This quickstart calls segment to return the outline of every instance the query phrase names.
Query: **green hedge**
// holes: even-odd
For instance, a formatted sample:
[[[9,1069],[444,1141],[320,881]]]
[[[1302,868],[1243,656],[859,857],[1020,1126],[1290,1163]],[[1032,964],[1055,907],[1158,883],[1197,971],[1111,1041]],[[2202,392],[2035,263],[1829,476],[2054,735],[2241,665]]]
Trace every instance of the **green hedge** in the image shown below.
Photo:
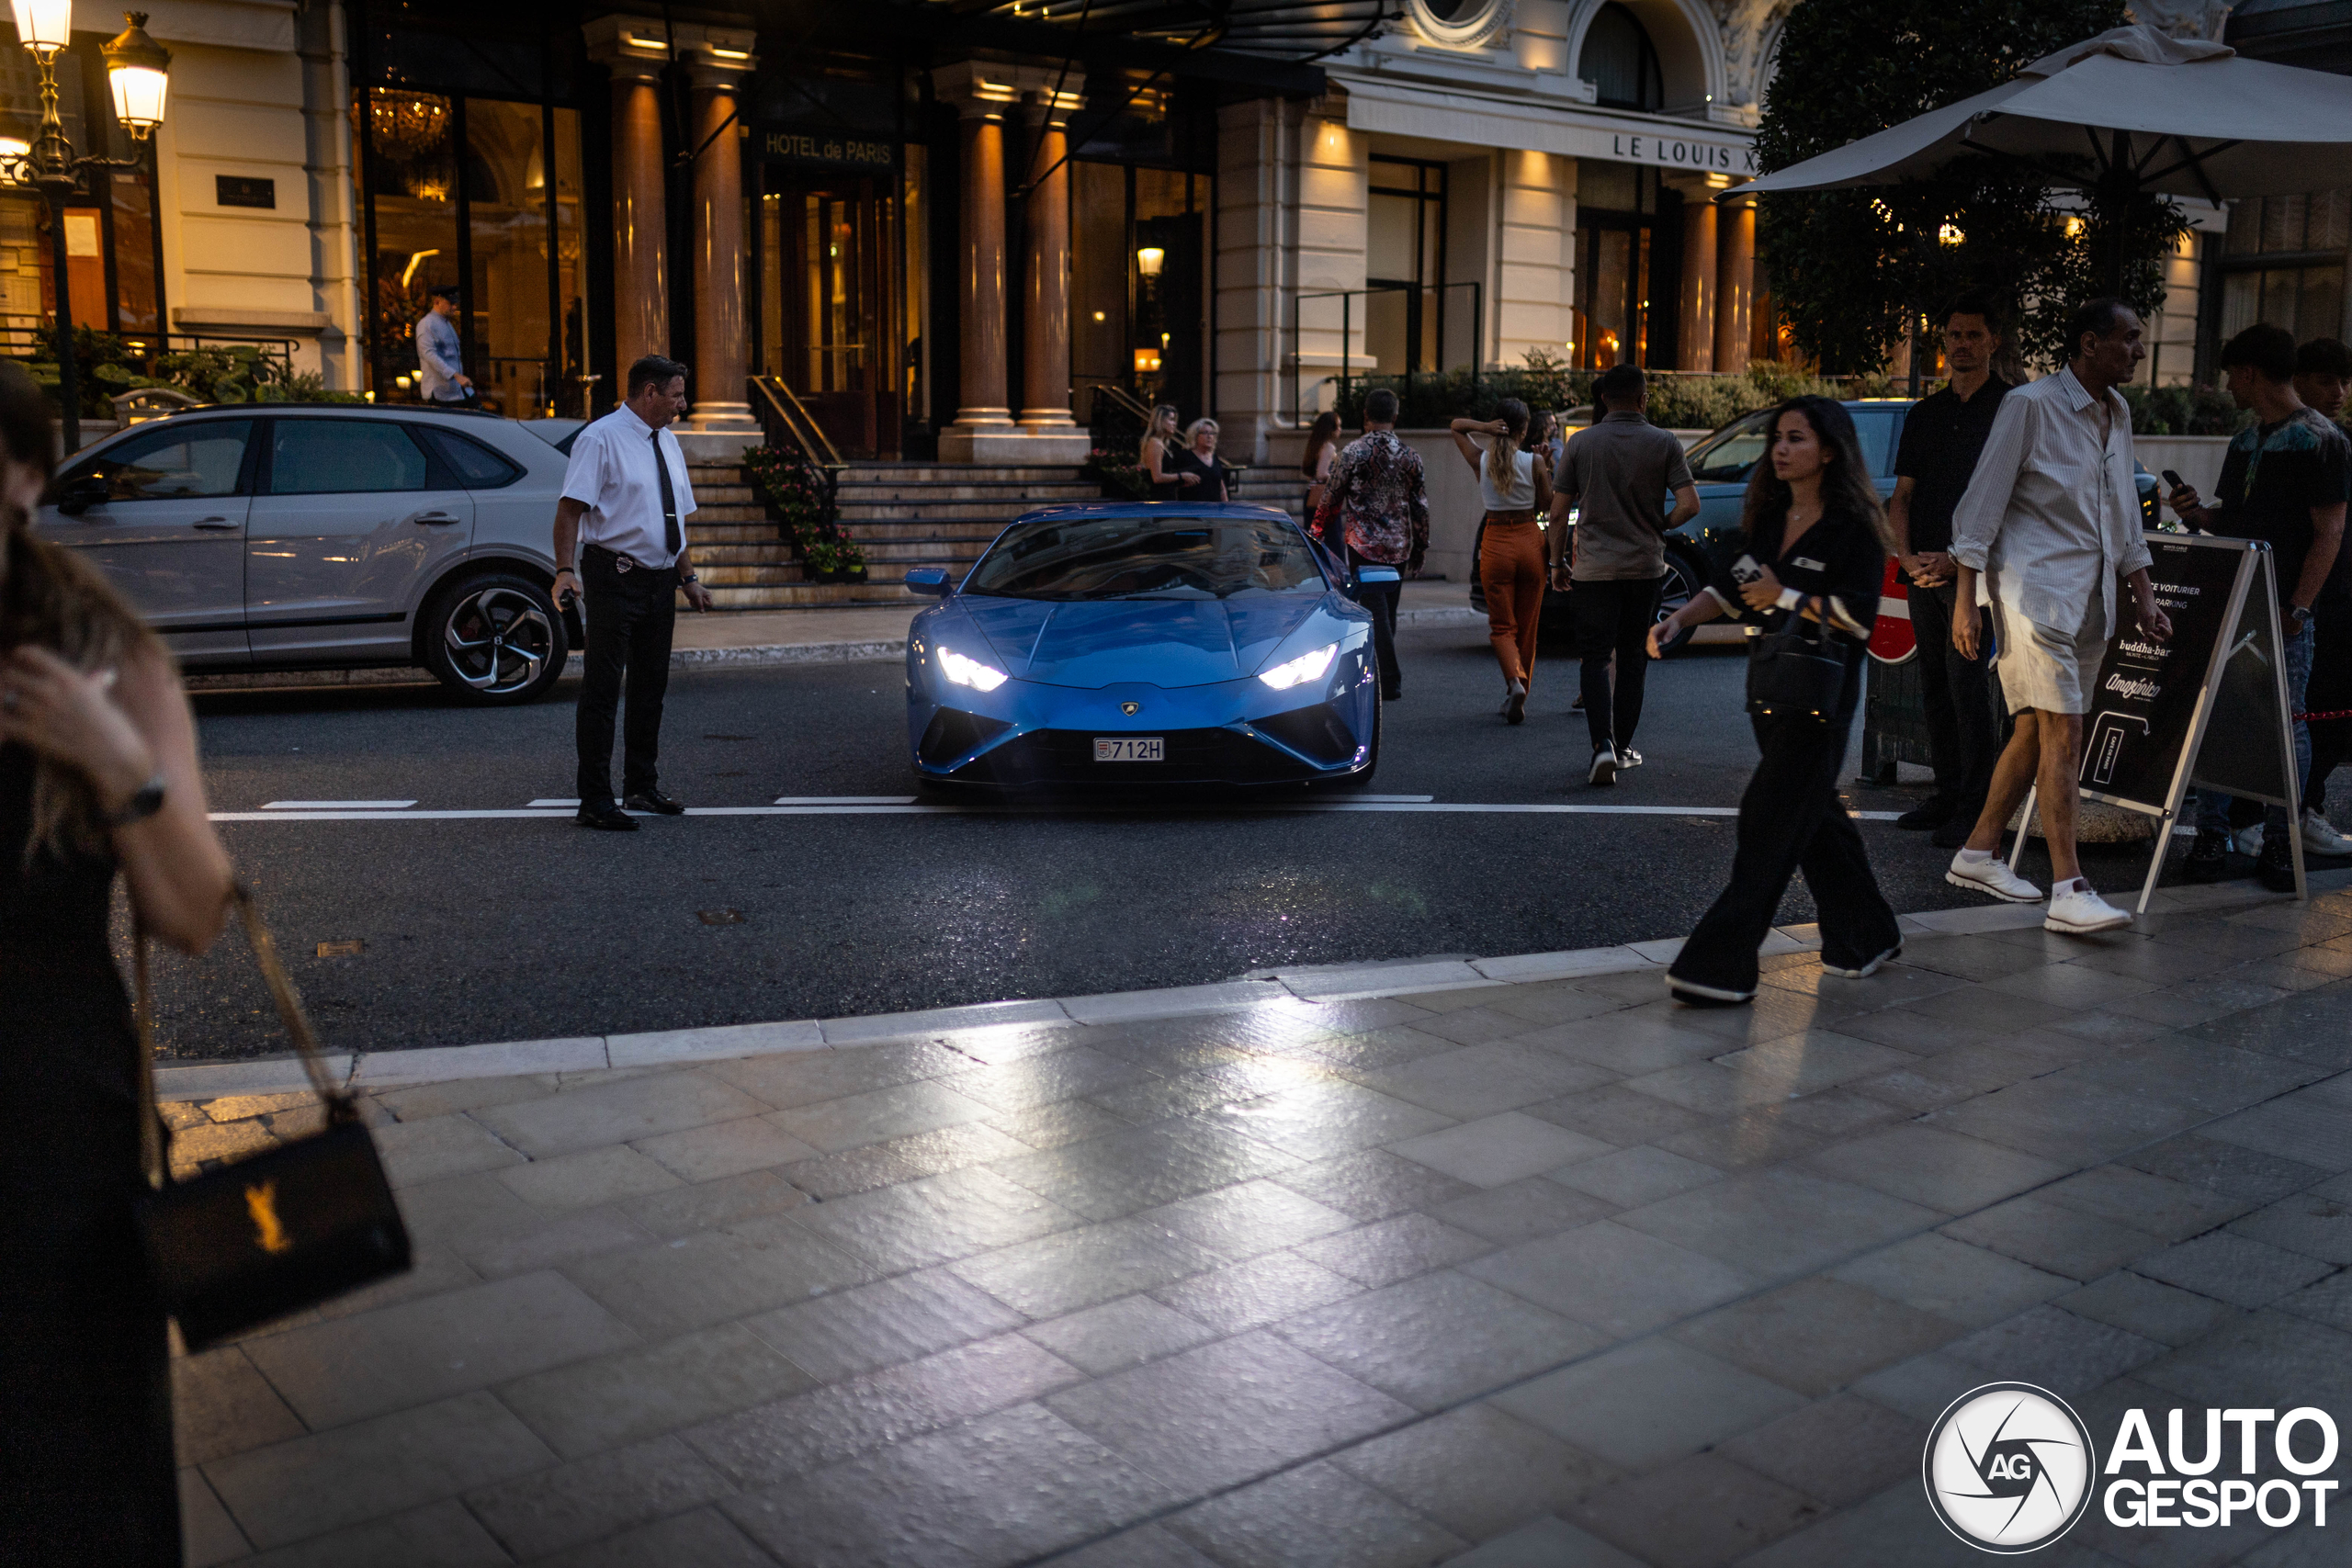
[[[2153,389],[2128,385],[2122,389],[2132,411],[2134,435],[2230,435],[2245,426],[2255,417],[2250,411],[2239,410],[2226,391],[2210,386],[2193,385]]]
[[[1353,378],[1340,383],[1338,407],[1345,428],[1360,426],[1364,398],[1373,389],[1385,387],[1398,394],[1401,427],[1419,429],[1441,428],[1457,417],[1492,419],[1501,400],[1516,397],[1538,413],[1589,406],[1595,371],[1569,369],[1543,350],[1533,350],[1524,367],[1472,374],[1466,371]],[[1780,363],[1756,363],[1745,374],[1718,376],[1655,375],[1649,379],[1647,414],[1652,423],[1667,427],[1713,429],[1795,395],[1856,396],[1886,395],[1883,382],[1856,383],[1844,388]]]
[[[137,350],[120,335],[78,326],[74,333],[79,412],[84,417],[107,418],[114,414],[111,398],[136,389],[169,387],[209,403],[365,402],[361,394],[327,390],[317,372],[294,372],[288,359],[249,344],[198,347],[193,350],[151,354]],[[52,336],[45,334],[25,364],[32,378],[56,400],[62,380]]]

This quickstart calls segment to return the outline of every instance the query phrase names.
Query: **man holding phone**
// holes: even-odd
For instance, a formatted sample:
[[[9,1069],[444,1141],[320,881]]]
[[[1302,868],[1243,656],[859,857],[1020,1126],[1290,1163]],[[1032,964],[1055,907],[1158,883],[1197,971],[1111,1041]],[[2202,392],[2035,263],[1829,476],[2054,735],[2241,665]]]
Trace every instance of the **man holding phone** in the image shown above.
[[[2331,610],[2346,607],[2346,589],[2337,567],[2346,518],[2347,479],[2352,478],[2352,446],[2341,429],[2304,403],[2295,389],[2296,347],[2290,331],[2260,321],[2230,339],[2219,355],[2227,388],[2239,406],[2255,412],[2258,423],[2232,438],[2212,504],[2206,504],[2192,487],[2176,483],[2166,502],[2188,525],[2204,532],[2264,541],[2270,546],[2290,711],[2303,713],[2316,644],[2314,623],[2324,604]],[[2183,874],[2189,881],[2215,882],[2225,876],[2231,796],[2200,789],[2196,839]],[[2292,892],[2294,880],[2287,813],[2280,806],[2267,807],[2257,874],[2266,889]],[[2308,722],[2293,722],[2300,797],[2311,770],[2312,746]]]
[[[2003,336],[1991,298],[1973,291],[1953,300],[1944,317],[1943,349],[1949,379],[1944,389],[1915,404],[1905,420],[1895,467],[1898,483],[1887,507],[1903,569],[1914,585],[1907,598],[1917,652],[1935,791],[1929,799],[1895,819],[1898,829],[1933,830],[1932,844],[1952,850],[1965,842],[1984,805],[2001,743],[1990,693],[1989,662],[1982,646],[1971,656],[1954,648],[1950,629],[1955,615],[1964,614],[1982,623],[1985,611],[1973,604],[1962,608],[1957,601],[1957,566],[1951,553],[1952,516],[1968,485],[2009,383],[1992,373],[1991,365]]]
[[[580,826],[609,831],[637,831],[633,811],[678,816],[685,807],[658,788],[659,735],[679,592],[698,611],[708,611],[714,600],[691,567],[683,520],[696,509],[682,449],[669,427],[687,406],[685,365],[649,355],[629,367],[623,405],[582,429],[575,439],[554,522],[553,553],[560,564],[553,589],[560,604],[584,589],[587,645],[576,719]],[[610,775],[615,724],[626,682],[623,801],[616,805]]]

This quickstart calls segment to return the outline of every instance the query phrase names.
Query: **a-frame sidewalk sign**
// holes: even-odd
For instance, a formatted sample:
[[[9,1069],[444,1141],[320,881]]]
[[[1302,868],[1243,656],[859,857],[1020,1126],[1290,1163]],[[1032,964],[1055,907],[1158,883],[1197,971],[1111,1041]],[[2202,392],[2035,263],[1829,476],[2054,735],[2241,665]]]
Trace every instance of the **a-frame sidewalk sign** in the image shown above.
[[[2154,850],[2136,909],[2146,912],[2189,787],[2206,787],[2285,807],[2297,898],[2307,897],[2290,702],[2280,644],[2273,554],[2262,541],[2149,532],[2154,592],[2174,628],[2167,644],[2150,643],[2139,636],[2128,605],[2120,606],[2121,625],[2102,662],[2085,719],[2080,796],[2155,818]],[[2027,836],[2020,830],[2009,859],[2015,867]],[[2023,820],[2031,821],[2035,796],[2029,791]]]

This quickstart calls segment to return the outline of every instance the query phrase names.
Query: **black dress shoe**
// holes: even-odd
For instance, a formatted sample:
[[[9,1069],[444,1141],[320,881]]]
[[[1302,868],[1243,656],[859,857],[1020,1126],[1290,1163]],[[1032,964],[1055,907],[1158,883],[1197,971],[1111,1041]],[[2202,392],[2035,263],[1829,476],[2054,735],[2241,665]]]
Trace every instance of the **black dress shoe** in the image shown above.
[[[1955,816],[1954,803],[1939,798],[1931,798],[1896,818],[1894,825],[1899,829],[1909,830],[1928,830],[1942,827]]]
[[[611,802],[593,803],[582,802],[574,819],[579,826],[609,831],[639,831],[638,822]]]
[[[628,795],[623,803],[628,809],[655,814],[674,816],[684,814],[685,807],[682,802],[655,791],[643,791]]]

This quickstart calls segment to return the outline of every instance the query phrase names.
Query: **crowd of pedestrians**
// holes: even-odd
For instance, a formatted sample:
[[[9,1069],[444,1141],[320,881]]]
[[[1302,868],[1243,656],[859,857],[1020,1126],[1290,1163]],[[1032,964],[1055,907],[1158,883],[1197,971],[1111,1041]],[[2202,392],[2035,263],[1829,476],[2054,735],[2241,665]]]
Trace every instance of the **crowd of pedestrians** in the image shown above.
[[[1635,747],[1647,663],[1690,628],[1724,614],[1755,622],[1749,647],[1816,661],[1830,684],[1813,709],[1759,706],[1753,652],[1750,706],[1760,758],[1741,807],[1733,878],[1669,973],[1674,993],[1692,1004],[1737,1003],[1754,994],[1757,950],[1792,876],[1801,868],[1820,912],[1826,968],[1865,976],[1899,948],[1860,839],[1836,794],[1888,557],[1907,581],[1934,785],[1896,824],[1953,852],[1947,880],[2000,900],[2045,904],[2049,930],[2087,934],[2131,922],[2090,886],[2078,853],[2076,777],[2101,659],[2121,630],[2162,643],[2172,632],[2149,575],[2126,387],[2145,357],[2144,323],[2123,300],[2094,299],[2072,313],[2065,365],[2035,382],[2012,373],[2011,326],[1991,295],[1969,293],[1939,319],[1947,381],[1905,415],[1891,498],[1882,506],[1847,412],[1833,400],[1798,398],[1776,410],[1744,500],[1742,558],[1671,615],[1660,615],[1666,537],[1699,514],[1700,502],[1680,440],[1648,421],[1644,372],[1621,365],[1596,378],[1592,423],[1577,430],[1508,399],[1492,420],[1455,419],[1449,434],[1480,488],[1478,570],[1509,724],[1524,721],[1546,591],[1566,593],[1591,752],[1584,782],[1606,787],[1643,760]],[[2341,548],[2352,459],[2341,416],[2352,352],[2332,338],[2298,345],[2285,330],[2260,322],[2233,336],[2220,356],[2231,394],[2254,421],[2232,440],[2213,500],[2177,485],[2166,501],[2190,529],[2264,541],[2272,556],[2302,809],[2300,818],[2206,791],[2194,800],[2198,831],[2184,874],[2199,882],[2228,875],[2228,849],[2259,854],[2255,873],[2271,888],[2291,888],[2290,831],[2313,853],[2352,853],[2324,814],[2328,775],[2352,757],[2352,573]],[[1400,575],[1416,574],[1429,541],[1428,500],[1420,457],[1395,434],[1396,395],[1369,393],[1361,440],[1343,446],[1336,415],[1317,419],[1303,461],[1313,530],[1350,566],[1360,599],[1372,608],[1385,695],[1402,694],[1394,633]],[[2052,878],[2046,891],[2012,870],[2001,852],[2010,823],[2031,788]]]

